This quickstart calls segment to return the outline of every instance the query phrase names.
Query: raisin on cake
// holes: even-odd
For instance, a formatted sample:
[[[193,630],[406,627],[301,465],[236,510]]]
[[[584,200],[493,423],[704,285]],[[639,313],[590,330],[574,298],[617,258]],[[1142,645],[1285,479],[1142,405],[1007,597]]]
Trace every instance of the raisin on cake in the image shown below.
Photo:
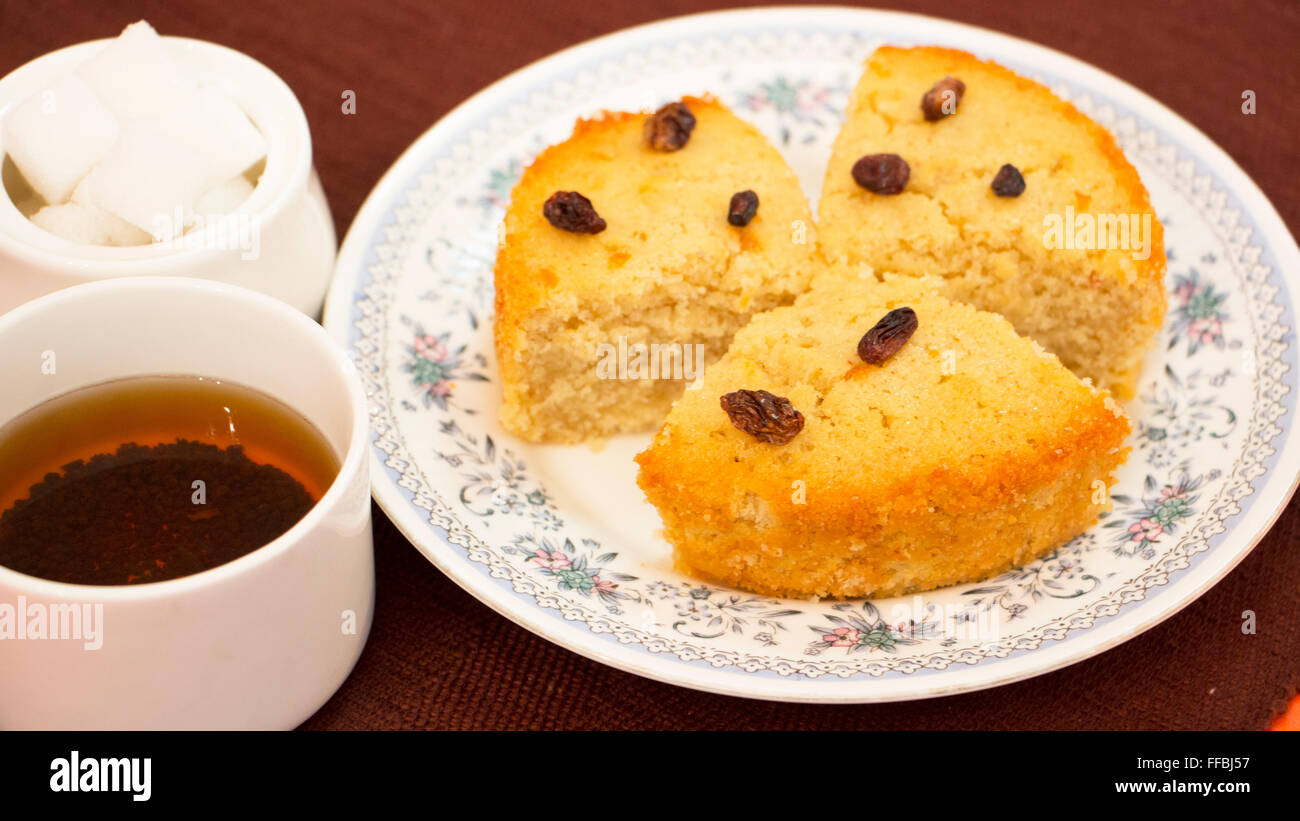
[[[1133,397],[1142,360],[1162,324],[1165,307],[1163,232],[1141,180],[1107,131],[1041,85],[997,65],[952,49],[881,47],[872,54],[851,99],[828,166],[818,210],[821,250],[835,272],[889,271],[905,275],[943,277],[945,295],[1003,315],[1020,331],[1056,354],[1074,372],[1126,399]]]
[[[638,456],[640,485],[660,514],[680,568],[710,579],[770,595],[802,597],[888,596],[980,579],[1032,560],[1087,529],[1108,506],[1108,490],[1126,454],[1127,419],[1109,394],[1080,380],[1035,342],[1018,335],[1004,318],[939,296],[931,279],[900,277],[879,282],[846,278],[836,287],[818,287],[792,304],[760,315],[736,335],[729,350],[673,408],[649,448]]]
[[[722,354],[734,333],[756,313],[791,302],[808,287],[816,246],[810,209],[796,177],[773,146],[755,129],[713,98],[687,98],[650,113],[610,113],[577,123],[571,138],[544,151],[525,172],[512,194],[495,269],[496,300],[495,343],[505,393],[500,415],[504,428],[529,441],[570,443],[658,426],[692,374]],[[662,363],[651,379],[639,368],[601,369],[601,359],[618,350],[625,359],[646,358],[642,345]]]

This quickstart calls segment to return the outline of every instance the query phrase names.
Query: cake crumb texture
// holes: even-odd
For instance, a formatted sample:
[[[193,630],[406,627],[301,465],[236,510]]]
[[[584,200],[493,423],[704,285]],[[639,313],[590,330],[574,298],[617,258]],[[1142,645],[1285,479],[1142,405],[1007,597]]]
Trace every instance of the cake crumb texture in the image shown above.
[[[1087,529],[1108,506],[1108,489],[1125,457],[1129,422],[1107,393],[1077,378],[1032,340],[1019,336],[1004,318],[941,297],[942,280],[890,276],[884,280],[848,280],[810,292],[794,303],[759,316],[737,334],[730,349],[674,407],[649,448],[638,456],[638,482],[663,519],[666,536],[682,569],[712,580],[775,596],[810,597],[889,596],[981,579],[1032,560]],[[805,417],[804,429],[787,445],[766,444],[734,427],[719,405],[720,395],[744,388],[786,396]],[[919,327],[899,352],[880,367],[864,364],[855,353],[858,341],[886,312],[905,305],[916,311]]]
[[[754,128],[711,97],[684,99],[697,121],[685,146],[675,151],[652,150],[642,140],[647,113],[610,113],[578,122],[570,139],[542,151],[513,190],[495,270],[496,299],[495,344],[504,390],[500,419],[509,431],[529,441],[570,443],[658,426],[687,379],[607,379],[597,374],[600,345],[658,345],[692,353],[701,345],[703,365],[720,357],[735,332],[758,312],[789,303],[809,286],[816,241],[810,208],[795,175],[774,147]],[[576,191],[588,198],[607,227],[594,235],[559,230],[543,217],[543,204],[555,191]],[[749,224],[740,228],[727,223],[731,196],[747,189],[756,192],[760,205]]]
[[[882,47],[873,52],[853,93],[827,169],[818,209],[820,246],[835,275],[885,272],[942,277],[944,295],[1005,316],[1013,325],[1057,355],[1067,367],[1123,399],[1133,398],[1142,361],[1161,326],[1165,310],[1163,232],[1140,178],[1110,133],[1038,83],[961,51],[935,47],[904,48]],[[854,183],[850,169],[861,156],[895,152],[910,164],[910,178],[903,192],[889,197],[870,193]],[[926,121],[919,102],[932,85],[948,76],[960,79],[966,88],[954,113],[935,122]],[[1016,166],[1026,182],[1020,196],[997,197],[990,186],[1004,163]],[[1051,220],[1060,220],[1060,239],[1050,233]],[[1087,246],[1086,222],[1093,226],[1092,247]]]

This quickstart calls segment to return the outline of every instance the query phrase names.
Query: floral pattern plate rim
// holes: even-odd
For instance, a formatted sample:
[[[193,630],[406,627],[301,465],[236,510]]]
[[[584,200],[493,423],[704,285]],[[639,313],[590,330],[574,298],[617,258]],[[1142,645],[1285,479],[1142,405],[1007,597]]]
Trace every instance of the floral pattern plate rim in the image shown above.
[[[1171,616],[1229,572],[1262,537],[1292,495],[1300,469],[1300,442],[1290,434],[1297,374],[1293,303],[1300,252],[1268,200],[1227,155],[1177,115],[1118,79],[1060,53],[994,32],[914,15],[838,8],[774,8],[694,15],[625,30],[558,53],[499,81],[462,104],[415,142],[382,179],[359,213],[344,243],[325,313],[325,326],[355,362],[370,399],[374,497],[405,535],[441,570],[490,607],[551,641],[607,664],[661,681],[730,695],[807,702],[866,702],[914,699],[994,686],[1053,670],[1108,649]],[[500,430],[491,337],[491,269],[502,208],[521,169],[541,148],[566,136],[574,118],[606,108],[648,108],[686,93],[713,92],[759,126],[783,150],[814,202],[831,141],[862,58],[879,42],[947,44],[993,58],[1044,82],[1111,129],[1146,181],[1166,230],[1171,304],[1167,325],[1144,370],[1140,397],[1130,404],[1133,452],[1113,493],[1115,509],[1088,533],[1024,568],[981,582],[893,600],[821,602],[770,599],[695,581],[674,572],[654,514],[635,489],[632,456],[649,437],[618,437],[602,449],[527,446]]]

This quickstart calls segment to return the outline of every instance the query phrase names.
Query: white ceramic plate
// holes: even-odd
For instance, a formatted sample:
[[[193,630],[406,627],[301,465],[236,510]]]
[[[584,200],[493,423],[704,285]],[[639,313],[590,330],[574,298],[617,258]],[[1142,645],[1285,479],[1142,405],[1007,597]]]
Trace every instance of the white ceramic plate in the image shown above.
[[[1156,625],[1204,592],[1245,556],[1286,505],[1300,470],[1300,445],[1291,431],[1297,373],[1293,304],[1300,253],[1272,206],[1230,158],[1175,113],[1115,78],[1052,50],[976,28],[911,15],[824,8],[750,10],[680,18],[620,32],[556,54],[500,81],[464,103],[419,139],[383,178],[355,220],[340,256],[324,324],[357,362],[371,399],[375,497],[405,535],[440,569],[492,608],[551,641],[605,663],[662,681],[726,694],[791,701],[866,702],[921,698],[1008,683],[1087,658]],[[499,390],[492,346],[492,268],[498,225],[512,185],[533,154],[568,135],[575,118],[601,110],[649,108],[688,93],[712,92],[762,129],[793,164],[814,202],[842,110],[865,54],[881,42],[958,46],[1038,78],[1112,130],[1138,168],[1166,227],[1170,299],[1167,325],[1144,370],[1140,398],[1131,404],[1133,453],[1115,490],[1116,509],[1089,532],[1036,563],[992,579],[896,600],[821,602],[771,599],[698,582],[673,571],[656,515],[635,486],[633,456],[650,437],[622,436],[601,449],[526,445],[502,431],[497,421]]]

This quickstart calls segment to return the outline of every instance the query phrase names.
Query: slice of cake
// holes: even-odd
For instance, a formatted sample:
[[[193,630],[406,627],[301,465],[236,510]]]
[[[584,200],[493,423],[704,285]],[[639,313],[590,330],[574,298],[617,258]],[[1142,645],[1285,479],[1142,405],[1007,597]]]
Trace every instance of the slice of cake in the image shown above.
[[[495,341],[504,390],[501,424],[529,441],[569,443],[657,426],[685,385],[723,352],[734,333],[756,313],[790,302],[807,288],[815,246],[810,209],[794,173],[759,131],[712,98],[688,98],[650,113],[612,113],[578,122],[571,138],[542,152],[513,190],[495,270],[496,298]]]
[[[1065,366],[1125,399],[1133,396],[1142,359],[1161,325],[1165,308],[1163,233],[1139,177],[1108,132],[1039,84],[961,51],[930,47],[905,49],[884,47],[874,51],[854,92],[828,167],[818,211],[821,251],[838,272],[871,270],[943,277],[945,295],[1000,314],[1061,358]]]
[[[926,279],[892,278],[882,283],[845,279],[836,287],[818,287],[794,303],[757,317],[737,334],[730,349],[674,407],[649,448],[638,456],[640,485],[661,516],[680,567],[707,578],[765,594],[804,597],[888,596],[980,579],[1032,560],[1090,527],[1108,506],[1108,490],[1126,454],[1127,419],[1109,395],[1077,378],[1033,341],[1019,336],[1004,318],[937,296]]]

